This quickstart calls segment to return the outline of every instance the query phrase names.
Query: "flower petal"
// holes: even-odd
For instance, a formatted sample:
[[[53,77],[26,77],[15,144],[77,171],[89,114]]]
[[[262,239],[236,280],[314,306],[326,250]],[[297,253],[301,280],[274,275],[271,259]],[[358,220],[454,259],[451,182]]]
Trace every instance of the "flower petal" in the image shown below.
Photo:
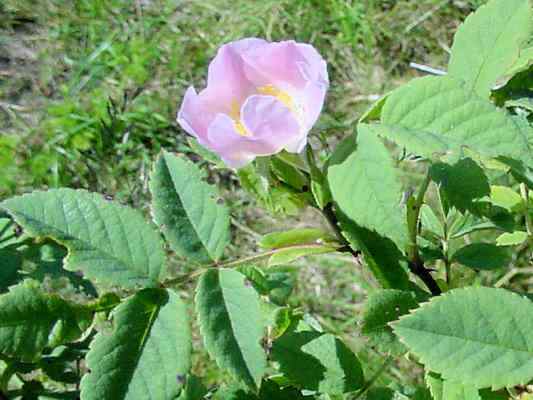
[[[209,125],[214,117],[214,113],[210,112],[206,105],[197,94],[194,88],[191,85],[187,90],[180,108],[177,115],[177,121],[182,128],[189,134],[197,138],[200,143],[205,146],[207,139],[207,130]]]
[[[324,102],[327,90],[327,85],[319,82],[309,82],[300,94],[300,98],[303,108],[302,114],[303,114],[305,129],[310,130],[317,121],[323,107]]]
[[[250,81],[254,82],[258,86],[272,84],[284,90],[290,87],[298,89],[302,89],[308,81],[318,79],[327,81],[327,73],[324,61],[312,46],[300,44],[293,41],[284,41],[266,45],[259,48],[252,48],[245,52],[242,56],[245,63],[244,71]]]
[[[208,148],[218,154],[229,167],[235,168],[239,168],[251,162],[256,156],[257,152],[263,150],[260,143],[256,143],[241,135],[235,130],[235,122],[228,116],[224,114],[218,114],[212,122],[208,130],[209,144]]]
[[[208,73],[208,88],[216,88],[216,91],[220,93],[222,101],[230,104],[235,101],[240,104],[255,90],[255,86],[248,80],[243,69],[243,65],[242,54],[246,52],[261,48],[269,43],[261,39],[248,38],[223,45],[218,51],[217,54],[209,66]]]
[[[247,131],[250,132],[254,141],[259,141],[264,144],[266,153],[261,155],[273,154],[278,152],[288,144],[300,138],[301,127],[294,114],[289,108],[275,97],[266,95],[253,95],[248,98],[242,107],[241,112],[241,116],[242,122]]]

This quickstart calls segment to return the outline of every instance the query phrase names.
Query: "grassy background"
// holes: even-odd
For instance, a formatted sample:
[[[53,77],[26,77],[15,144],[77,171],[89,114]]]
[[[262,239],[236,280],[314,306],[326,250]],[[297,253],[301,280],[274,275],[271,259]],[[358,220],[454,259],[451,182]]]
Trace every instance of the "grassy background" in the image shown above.
[[[120,201],[145,210],[148,205],[147,178],[151,162],[161,149],[191,153],[184,133],[175,124],[175,114],[185,88],[192,83],[198,88],[204,87],[208,63],[222,43],[243,37],[256,36],[272,40],[293,39],[314,44],[328,62],[331,84],[324,113],[311,136],[331,145],[349,133],[351,125],[378,96],[419,74],[408,66],[411,61],[445,69],[452,36],[461,20],[481,1],[453,0],[154,0],[3,0],[0,4],[0,199],[33,189],[64,186],[79,187],[112,195]],[[357,323],[366,293],[373,285],[368,273],[349,258],[341,256],[308,258],[300,264],[294,304],[312,313],[331,331],[343,335],[362,357],[376,361],[376,369],[382,358],[357,338]],[[234,233],[231,251],[241,254],[253,253],[260,234],[286,227],[321,225],[319,218],[308,211],[299,218],[279,220],[262,211],[240,190],[236,177],[230,172],[210,169],[210,176],[221,188],[232,210]],[[420,375],[406,360],[398,360],[383,377],[384,384],[393,376],[407,384],[415,382]],[[214,381],[218,374],[200,353],[195,371]]]

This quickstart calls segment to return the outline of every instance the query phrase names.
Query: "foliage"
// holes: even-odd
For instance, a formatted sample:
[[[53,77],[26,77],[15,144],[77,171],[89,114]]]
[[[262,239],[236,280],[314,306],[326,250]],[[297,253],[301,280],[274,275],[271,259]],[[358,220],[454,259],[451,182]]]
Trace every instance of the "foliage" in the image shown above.
[[[448,76],[421,77],[385,95],[359,122],[349,123],[350,135],[331,152],[314,151],[309,143],[304,155],[279,154],[259,159],[236,175],[224,170],[218,177],[236,180],[272,214],[285,216],[313,211],[325,220],[322,228],[272,229],[263,237],[245,227],[238,228],[259,237],[260,252],[243,257],[230,227],[230,210],[205,172],[225,167],[208,153],[202,162],[194,163],[186,155],[162,151],[150,167],[144,167],[150,207],[129,207],[110,197],[79,189],[49,188],[0,201],[0,398],[163,399],[493,399],[523,396],[533,379],[533,307],[527,288],[508,284],[530,264],[533,241],[533,117],[527,101],[516,101],[516,94],[531,100],[530,56],[532,10],[529,0],[491,0],[466,20],[454,38]],[[97,92],[96,83],[115,71],[121,78],[122,89],[131,82],[146,84],[161,47],[143,45],[148,36],[153,43],[165,36],[155,29],[156,22],[172,15],[172,9],[149,16],[153,24],[133,33],[131,47],[117,39],[120,27],[94,26],[88,32],[102,44],[89,55],[78,53],[77,78],[63,89],[72,98],[43,123],[55,135],[69,124],[67,159],[88,159],[88,171],[105,156],[115,157],[107,141],[116,141],[111,132],[129,135],[128,129],[118,129],[134,121],[141,143],[155,125],[157,129],[174,129],[146,108],[145,114],[127,117],[127,103],[107,107],[97,100],[89,113],[81,113],[74,99],[85,86]],[[351,311],[347,324],[362,323],[357,339],[315,317],[293,299],[292,292],[300,284],[295,271],[316,265],[325,269],[336,256],[347,258],[366,272],[363,284],[369,294],[363,316]],[[332,0],[342,40],[374,43],[367,33],[380,28],[346,23],[346,18],[364,14],[369,8]],[[55,161],[49,147],[42,150],[43,159],[30,161],[44,176]],[[392,363],[405,366],[419,377],[408,382],[390,372]],[[101,14],[104,7],[100,1],[78,4],[83,15]],[[406,187],[405,171],[415,170],[423,176],[414,189]],[[62,27],[58,35],[81,35],[77,24]],[[204,367],[198,354],[203,348],[214,365]],[[12,149],[18,140],[4,139],[0,144]],[[319,290],[307,294],[310,302],[323,295]],[[490,26],[497,38],[481,35]],[[185,151],[197,162],[199,151]],[[305,265],[298,260],[321,255]],[[153,141],[156,152],[167,143]],[[353,281],[343,290],[354,291]]]

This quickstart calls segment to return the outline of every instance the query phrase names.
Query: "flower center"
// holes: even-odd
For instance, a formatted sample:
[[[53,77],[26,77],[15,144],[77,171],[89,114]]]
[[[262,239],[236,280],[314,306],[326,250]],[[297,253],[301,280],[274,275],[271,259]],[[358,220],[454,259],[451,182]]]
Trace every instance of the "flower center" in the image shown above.
[[[263,95],[273,96],[277,99],[289,109],[292,113],[297,114],[297,108],[292,98],[288,93],[281,90],[270,84],[258,87],[257,88],[257,93]],[[252,136],[252,133],[247,130],[241,121],[240,116],[240,104],[234,99],[231,105],[231,110],[229,116],[233,119],[236,131],[242,136]]]
[[[269,95],[275,97],[288,108],[291,112],[295,112],[293,100],[289,94],[273,86],[273,85],[269,84],[269,85],[262,86],[257,88],[258,93],[264,95]]]

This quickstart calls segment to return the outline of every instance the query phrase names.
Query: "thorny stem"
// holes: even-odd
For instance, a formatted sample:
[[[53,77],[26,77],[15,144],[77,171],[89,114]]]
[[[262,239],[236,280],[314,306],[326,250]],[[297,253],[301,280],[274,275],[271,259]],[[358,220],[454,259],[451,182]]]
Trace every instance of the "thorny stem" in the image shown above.
[[[441,294],[441,290],[437,283],[431,275],[429,270],[425,268],[423,261],[420,256],[417,240],[418,234],[418,224],[422,205],[431,180],[430,175],[428,171],[413,203],[408,202],[408,207],[412,208],[407,212],[412,214],[408,218],[408,223],[409,245],[408,254],[409,260],[408,264],[410,271],[421,279],[433,295],[436,296]]]

